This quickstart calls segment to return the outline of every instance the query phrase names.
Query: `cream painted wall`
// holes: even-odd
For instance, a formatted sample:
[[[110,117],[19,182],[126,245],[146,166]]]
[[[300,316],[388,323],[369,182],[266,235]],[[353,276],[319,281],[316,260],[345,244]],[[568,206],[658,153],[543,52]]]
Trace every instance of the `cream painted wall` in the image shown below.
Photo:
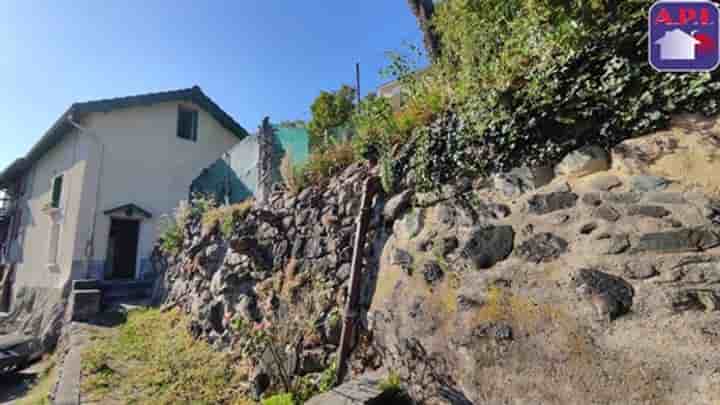
[[[99,137],[104,147],[100,188],[97,193],[97,178],[92,175],[86,178],[86,188],[90,195],[99,195],[94,238],[94,261],[104,261],[107,254],[107,245],[110,228],[110,219],[102,212],[131,202],[151,213],[153,218],[141,222],[138,260],[148,258],[158,234],[158,223],[162,216],[172,214],[180,201],[187,198],[190,184],[202,171],[238,142],[238,138],[222,126],[205,111],[186,103],[171,102],[142,107],[114,110],[109,113],[95,113],[90,115],[86,122],[88,129]],[[197,143],[177,137],[177,117],[179,104],[196,108],[199,112]],[[85,225],[79,240],[84,241],[89,240],[91,226]],[[93,206],[94,202],[88,201],[87,206]],[[94,167],[101,163],[92,163]]]
[[[20,259],[16,274],[16,285],[29,287],[62,288],[70,277],[76,244],[76,237],[85,170],[85,160],[90,152],[87,141],[73,131],[65,137],[62,142],[51,150],[31,167],[25,177],[26,187],[24,195],[20,200],[20,207],[23,211],[22,220]],[[52,180],[59,175],[63,175],[63,187],[58,218],[59,229],[56,260],[50,260],[50,244],[52,228],[50,216],[42,208],[51,201]],[[58,264],[52,268],[47,265],[54,261]]]
[[[114,110],[108,113],[92,113],[80,123],[88,130],[83,133],[76,131],[66,135],[63,140],[33,165],[26,175],[27,191],[19,201],[23,209],[20,260],[17,264],[15,291],[22,287],[63,288],[70,279],[85,277],[89,261],[87,257],[89,241],[93,239],[91,259],[100,264],[106,260],[110,221],[103,211],[132,202],[153,214],[153,219],[142,221],[138,255],[138,260],[149,257],[157,236],[158,222],[163,215],[172,214],[180,200],[186,199],[190,184],[202,171],[238,142],[237,137],[223,127],[205,111],[199,108],[198,137],[197,143],[176,137],[178,101],[142,107]],[[64,174],[56,268],[48,268],[50,248],[51,219],[42,209],[51,199],[52,181],[57,174]],[[95,232],[92,238],[93,221]]]

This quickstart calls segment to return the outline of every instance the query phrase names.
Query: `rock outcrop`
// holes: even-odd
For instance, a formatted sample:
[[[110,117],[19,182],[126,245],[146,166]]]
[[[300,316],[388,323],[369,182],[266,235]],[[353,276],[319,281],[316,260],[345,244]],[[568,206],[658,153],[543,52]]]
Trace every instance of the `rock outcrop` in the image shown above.
[[[627,141],[608,152],[586,148],[572,155],[557,167],[558,176],[550,184],[518,173],[491,181],[465,181],[476,186],[438,199],[406,190],[388,199],[377,197],[365,252],[363,332],[353,355],[353,373],[382,368],[398,374],[418,403],[588,404],[713,403],[720,400],[720,356],[715,349],[720,339],[720,203],[714,197],[718,180],[704,173],[719,172],[707,156],[714,156],[716,122],[711,125],[686,116],[677,124],[683,131],[670,131]],[[333,180],[327,188],[312,187],[297,195],[274,193],[269,207],[252,209],[225,241],[217,230],[202,235],[196,220],[185,230],[190,237],[181,256],[170,259],[166,305],[180,306],[193,317],[193,331],[223,349],[243,351],[247,338],[237,330],[238,323],[262,327],[268,319],[294,325],[293,318],[305,317],[301,338],[286,347],[286,360],[294,374],[313,377],[333,361],[350,270],[351,245],[362,182],[369,174],[368,167],[355,165]],[[253,368],[258,394],[277,377],[271,362],[260,360]]]
[[[200,217],[193,217],[187,225],[185,245],[182,254],[170,258],[164,281],[167,288],[163,300],[165,307],[179,307],[191,315],[193,335],[206,339],[220,349],[239,352],[247,359],[258,358],[248,366],[253,370],[254,394],[259,395],[272,384],[279,384],[283,373],[314,378],[333,364],[340,338],[342,306],[346,298],[350,274],[350,261],[363,180],[369,175],[368,167],[358,164],[349,168],[324,188],[311,187],[296,195],[279,191],[270,196],[268,205],[251,209],[233,230],[231,239],[224,239],[217,227],[203,234]],[[381,197],[376,199],[365,252],[369,270],[365,274],[365,292],[361,301],[365,308],[369,307],[373,285],[373,256],[378,256],[382,246],[381,229],[386,219],[399,215],[410,206],[407,193],[384,208]],[[272,352],[258,353],[248,332],[259,328],[266,328],[270,334],[282,335],[281,367]]]
[[[666,160],[676,167],[683,154],[709,153],[698,149],[667,148],[650,153],[659,144],[707,145],[712,139],[711,131],[696,129],[677,139],[670,132],[631,140],[614,148],[612,170],[605,154],[580,152],[560,165],[562,175],[549,185],[509,198],[504,187],[474,190],[471,197],[447,201],[415,213],[413,234],[392,234],[385,247],[371,313],[374,337],[386,367],[399,373],[417,400],[433,403],[509,403],[577,404],[711,403],[720,399],[720,376],[714,366],[720,359],[713,347],[720,342],[717,323],[720,319],[720,229],[714,219],[719,217],[711,178],[700,184],[678,171],[668,172],[659,164]],[[458,237],[464,247],[466,235],[473,235],[486,249],[499,253],[480,261],[460,250],[422,249],[422,241]],[[510,252],[492,247],[494,230],[507,228],[513,239]],[[482,215],[488,204],[505,204],[511,213],[505,217]],[[422,271],[430,262],[442,269],[443,278],[430,284]],[[475,222],[467,224],[437,220],[444,217],[475,217]],[[391,259],[393,252],[403,252],[402,266]]]

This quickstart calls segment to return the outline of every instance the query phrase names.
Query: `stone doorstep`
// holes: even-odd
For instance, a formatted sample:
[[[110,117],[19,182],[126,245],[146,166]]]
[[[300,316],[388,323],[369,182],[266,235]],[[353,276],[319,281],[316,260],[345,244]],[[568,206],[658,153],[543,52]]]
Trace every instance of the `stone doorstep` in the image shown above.
[[[371,404],[380,397],[383,393],[380,387],[384,379],[382,375],[378,373],[371,373],[355,378],[335,388],[327,393],[315,397],[306,403],[308,405],[362,405]]]
[[[72,285],[72,291],[87,290],[96,290],[100,289],[100,281],[95,279],[86,279],[81,280],[73,280]]]
[[[100,310],[102,298],[102,294],[101,290],[97,289],[95,290],[83,290],[75,291],[71,294],[70,303],[70,316],[72,321],[85,321],[98,314]]]

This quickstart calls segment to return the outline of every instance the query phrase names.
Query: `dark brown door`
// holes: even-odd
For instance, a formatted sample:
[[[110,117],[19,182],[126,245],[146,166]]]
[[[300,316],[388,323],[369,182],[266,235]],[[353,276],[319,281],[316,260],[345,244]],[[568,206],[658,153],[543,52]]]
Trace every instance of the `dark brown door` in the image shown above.
[[[140,221],[112,219],[111,225],[110,238],[111,242],[112,272],[110,276],[113,279],[131,279],[135,278],[135,274],[137,255]]]

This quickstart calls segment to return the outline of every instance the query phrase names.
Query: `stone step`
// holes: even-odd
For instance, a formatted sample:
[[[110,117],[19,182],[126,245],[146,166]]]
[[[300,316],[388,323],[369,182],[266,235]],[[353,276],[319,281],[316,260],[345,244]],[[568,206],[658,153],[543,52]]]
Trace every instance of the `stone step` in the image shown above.
[[[324,394],[314,397],[307,402],[306,405],[379,405],[386,404],[401,405],[409,402],[402,398],[398,397],[398,393],[394,392],[383,392],[381,386],[385,378],[378,373],[364,375],[353,379]]]
[[[124,281],[120,282],[116,281],[103,281],[99,282],[99,286],[103,293],[103,302],[121,299],[139,299],[150,298],[152,294],[154,283],[152,280],[143,280],[141,281]]]

